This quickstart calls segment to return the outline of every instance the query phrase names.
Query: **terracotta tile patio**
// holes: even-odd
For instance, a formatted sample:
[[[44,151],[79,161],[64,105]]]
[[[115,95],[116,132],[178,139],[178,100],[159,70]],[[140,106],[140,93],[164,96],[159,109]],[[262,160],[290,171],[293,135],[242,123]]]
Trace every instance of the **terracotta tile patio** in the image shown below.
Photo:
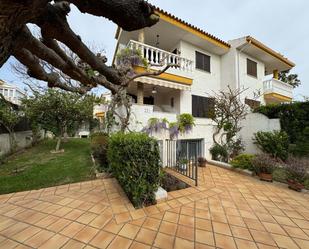
[[[256,248],[260,249],[273,248],[298,248],[305,249],[309,248],[309,194],[291,191],[285,185],[266,183],[253,178],[213,166],[208,166],[199,170],[199,186],[169,193],[168,199],[156,205],[137,210],[132,205],[114,179],[103,179],[43,189],[5,195],[0,195],[0,248],[49,248],[53,249],[62,248],[82,248],[86,249],[95,248],[140,249],[145,248],[193,248],[197,249],[208,248],[232,248],[245,249]]]

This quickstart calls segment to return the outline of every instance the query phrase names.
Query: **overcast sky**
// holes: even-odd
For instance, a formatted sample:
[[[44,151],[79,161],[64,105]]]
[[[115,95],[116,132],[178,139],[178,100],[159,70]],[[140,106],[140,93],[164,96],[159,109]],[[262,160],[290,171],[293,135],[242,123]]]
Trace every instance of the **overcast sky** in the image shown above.
[[[150,0],[150,2],[186,21],[226,41],[248,35],[252,36],[296,63],[296,67],[291,71],[298,74],[303,85],[295,89],[294,96],[298,99],[302,99],[302,95],[309,96],[309,72],[308,68],[309,48],[309,0],[303,0],[210,0]],[[69,21],[72,27],[82,38],[84,42],[95,44],[105,49],[110,62],[113,55],[116,43],[114,38],[116,25],[104,19],[91,16],[79,13],[77,9],[73,9],[69,17]],[[15,77],[10,70],[10,63],[14,62],[11,58],[0,70],[0,78],[12,83],[20,83],[20,80]]]

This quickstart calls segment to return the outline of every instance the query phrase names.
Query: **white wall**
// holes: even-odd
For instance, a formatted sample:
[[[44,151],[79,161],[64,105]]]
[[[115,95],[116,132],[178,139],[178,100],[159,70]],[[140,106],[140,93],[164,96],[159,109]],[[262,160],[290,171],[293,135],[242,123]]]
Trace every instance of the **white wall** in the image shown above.
[[[254,154],[260,153],[261,152],[258,148],[253,142],[254,133],[255,133],[259,131],[265,131],[267,132],[281,129],[280,124],[280,120],[278,119],[270,119],[265,116],[265,115],[258,113],[251,113],[247,115],[246,119],[242,121],[241,126],[243,127],[239,134],[243,141],[245,146],[245,153]]]
[[[24,148],[30,145],[31,145],[32,139],[32,131],[25,131],[21,132],[17,132],[15,133],[17,144],[19,148]],[[3,133],[5,134],[0,134],[0,156],[7,154],[10,150],[10,146],[9,135],[8,133]]]

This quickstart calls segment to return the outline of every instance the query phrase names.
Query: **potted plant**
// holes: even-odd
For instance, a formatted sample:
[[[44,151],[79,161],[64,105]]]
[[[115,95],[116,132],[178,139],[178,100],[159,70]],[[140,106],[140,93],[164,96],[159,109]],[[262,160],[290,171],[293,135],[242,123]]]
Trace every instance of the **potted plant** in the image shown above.
[[[182,158],[178,160],[177,166],[178,170],[183,172],[187,170],[187,165],[189,161],[186,159]]]
[[[207,158],[202,157],[198,157],[198,166],[201,167],[206,167],[207,160],[205,159]]]
[[[287,159],[287,160],[284,166],[287,172],[287,182],[289,186],[289,188],[300,192],[304,187],[303,183],[308,173],[309,165],[308,167],[309,160],[304,158],[299,158],[291,156]]]
[[[276,166],[277,162],[273,158],[266,154],[260,154],[253,158],[252,161],[252,165],[255,173],[259,176],[260,180],[268,181],[271,182],[273,181],[272,174]]]

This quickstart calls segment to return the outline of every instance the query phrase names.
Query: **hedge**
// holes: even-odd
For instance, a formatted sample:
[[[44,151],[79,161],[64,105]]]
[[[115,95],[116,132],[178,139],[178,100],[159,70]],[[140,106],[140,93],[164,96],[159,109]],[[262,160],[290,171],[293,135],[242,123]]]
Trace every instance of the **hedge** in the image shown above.
[[[141,207],[141,206],[155,203],[155,193],[158,189],[161,178],[161,174],[160,173],[161,169],[159,147],[156,140],[143,133],[130,133],[126,134],[122,133],[117,133],[110,136],[107,157],[108,155],[109,166],[111,171],[135,207]]]
[[[276,118],[280,118],[281,129],[287,133],[289,138],[289,143],[293,145],[290,148],[290,152],[296,155],[303,156],[309,155],[309,101],[304,102],[300,102],[286,103],[274,105],[268,105],[257,108],[253,111],[266,115],[270,119]]]

